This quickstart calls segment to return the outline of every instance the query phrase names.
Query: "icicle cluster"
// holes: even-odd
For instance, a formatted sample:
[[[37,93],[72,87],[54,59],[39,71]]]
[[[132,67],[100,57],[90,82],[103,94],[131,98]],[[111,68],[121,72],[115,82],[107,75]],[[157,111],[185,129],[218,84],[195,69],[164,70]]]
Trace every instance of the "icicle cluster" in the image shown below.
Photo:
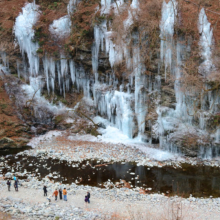
[[[39,47],[37,43],[33,42],[34,31],[33,27],[36,23],[40,14],[38,6],[33,3],[26,4],[19,16],[17,17],[14,30],[16,38],[22,52],[24,61],[23,63],[17,63],[19,75],[26,71],[28,66],[32,78],[29,79],[30,83],[30,88],[25,88],[31,92],[31,88],[39,91],[36,95],[40,96],[40,90],[44,85],[43,78],[45,78],[48,93],[54,93],[56,83],[62,93],[65,97],[65,92],[70,90],[70,85],[75,85],[78,91],[83,90],[85,98],[93,102],[97,109],[99,115],[107,118],[111,124],[119,129],[130,138],[137,136],[151,142],[152,136],[145,136],[146,118],[148,111],[148,94],[156,92],[160,93],[161,81],[162,77],[166,80],[168,74],[172,75],[174,82],[174,87],[176,102],[174,108],[165,107],[160,105],[160,96],[157,97],[156,103],[158,119],[154,125],[150,119],[147,125],[156,135],[159,140],[161,148],[175,152],[179,151],[178,147],[170,141],[171,139],[190,132],[205,135],[207,126],[206,123],[209,111],[215,114],[218,110],[219,98],[214,92],[209,92],[201,101],[202,105],[201,110],[197,115],[199,118],[199,125],[195,124],[194,110],[193,108],[194,100],[188,92],[183,93],[181,82],[182,71],[181,66],[185,64],[183,59],[189,48],[182,43],[182,39],[173,40],[174,28],[177,15],[177,0],[172,0],[167,3],[163,2],[161,23],[160,24],[160,36],[161,40],[160,49],[160,61],[158,67],[158,73],[153,81],[151,76],[146,76],[138,42],[139,38],[138,33],[132,35],[131,39],[122,40],[120,45],[116,45],[112,40],[113,33],[111,29],[111,23],[104,21],[100,24],[94,27],[94,43],[92,49],[92,64],[94,76],[87,73],[81,65],[77,64],[72,60],[67,60],[63,54],[60,54],[60,60],[56,61],[46,55],[43,59],[43,74],[39,70],[39,58],[36,52]],[[213,43],[213,33],[204,10],[202,8],[199,18],[199,31],[201,35],[200,44],[204,61],[200,68],[201,72],[207,72],[213,67],[211,46]],[[50,32],[56,37],[61,38],[66,37],[70,34],[71,24],[70,16],[74,11],[78,0],[70,0],[68,7],[68,15],[61,18],[53,22],[50,26]],[[127,84],[123,83],[120,84],[114,74],[114,66],[125,60],[127,70],[131,73]],[[124,4],[124,0],[101,0],[101,14],[107,14],[113,9],[117,14],[119,8]],[[106,53],[109,57],[109,62],[112,68],[112,74],[106,74],[104,78],[99,75],[99,56],[100,52]],[[128,17],[124,22],[124,29],[127,30],[133,23],[134,18],[139,9],[139,0],[133,0],[128,11]],[[220,128],[218,128],[214,136],[216,143],[220,141]],[[201,147],[201,155],[210,155],[211,150],[207,151]],[[4,52],[1,56],[5,66],[8,65]],[[26,65],[25,58],[25,54],[27,54],[29,65]],[[165,72],[161,74],[161,68],[165,66]],[[132,48],[127,49],[131,42],[137,42],[132,44]],[[214,104],[213,111],[211,109]],[[209,105],[207,108],[207,101]]]
[[[28,58],[30,71],[31,75],[34,76],[38,75],[39,69],[39,58],[36,52],[38,52],[37,51],[39,47],[38,43],[33,42],[34,34],[33,26],[36,24],[40,15],[39,8],[35,3],[28,3],[22,10],[22,11],[16,19],[14,29],[15,36],[21,50],[23,58],[25,58],[25,54],[26,52]]]

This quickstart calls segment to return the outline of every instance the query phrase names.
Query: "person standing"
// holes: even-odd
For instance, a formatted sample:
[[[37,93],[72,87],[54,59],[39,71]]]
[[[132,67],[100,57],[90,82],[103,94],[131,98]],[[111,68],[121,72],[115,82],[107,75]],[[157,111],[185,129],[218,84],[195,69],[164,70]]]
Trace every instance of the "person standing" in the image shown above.
[[[47,196],[47,186],[44,185],[43,189],[44,193],[44,196]]]
[[[18,191],[18,180],[15,180],[14,184],[15,190],[16,191]]]
[[[60,200],[62,200],[62,190],[63,192],[62,188],[62,184],[60,182],[59,191]]]
[[[64,188],[63,193],[64,201],[67,201],[67,192],[66,188]]]
[[[87,192],[88,203],[90,203],[90,192]]]
[[[87,207],[88,199],[88,195],[86,195],[84,200],[85,202],[85,207]]]
[[[56,188],[53,194],[54,196],[55,194],[55,202],[57,200],[58,192],[58,190]]]
[[[9,180],[7,180],[8,191],[10,191],[11,181]]]

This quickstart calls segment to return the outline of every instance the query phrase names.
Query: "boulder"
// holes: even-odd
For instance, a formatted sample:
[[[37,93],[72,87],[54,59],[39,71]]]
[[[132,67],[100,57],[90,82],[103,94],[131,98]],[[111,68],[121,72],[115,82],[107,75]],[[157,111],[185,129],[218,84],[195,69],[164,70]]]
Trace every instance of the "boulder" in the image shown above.
[[[199,148],[196,146],[191,147],[193,146],[189,147],[191,146],[187,147],[183,147],[182,146],[181,151],[185,156],[192,157],[197,157],[199,154]]]
[[[15,141],[7,137],[2,137],[4,138],[0,139],[0,149],[7,148],[17,148],[18,146]]]
[[[15,139],[17,146],[18,147],[22,147],[27,146],[27,144],[30,140],[26,138],[20,137]]]

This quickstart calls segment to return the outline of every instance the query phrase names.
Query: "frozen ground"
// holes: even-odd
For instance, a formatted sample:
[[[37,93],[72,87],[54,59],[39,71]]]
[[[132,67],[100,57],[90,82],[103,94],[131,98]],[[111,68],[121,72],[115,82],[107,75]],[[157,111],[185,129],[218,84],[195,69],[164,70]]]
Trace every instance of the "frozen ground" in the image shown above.
[[[219,166],[220,162],[218,158],[211,160],[201,160],[197,158],[182,157],[179,155],[172,154],[161,150],[149,147],[145,144],[134,140],[127,142],[116,143],[113,138],[105,139],[101,136],[96,137],[89,135],[80,135],[69,133],[65,131],[51,131],[44,135],[34,138],[30,141],[29,145],[33,147],[33,150],[28,151],[27,155],[37,155],[41,151],[47,151],[48,155],[53,158],[54,157],[65,160],[80,161],[87,159],[101,159],[106,162],[113,161],[119,161],[136,162],[140,165],[153,166],[163,166],[168,165],[176,167],[181,166],[182,163],[188,163],[193,165],[202,164],[210,166]]]

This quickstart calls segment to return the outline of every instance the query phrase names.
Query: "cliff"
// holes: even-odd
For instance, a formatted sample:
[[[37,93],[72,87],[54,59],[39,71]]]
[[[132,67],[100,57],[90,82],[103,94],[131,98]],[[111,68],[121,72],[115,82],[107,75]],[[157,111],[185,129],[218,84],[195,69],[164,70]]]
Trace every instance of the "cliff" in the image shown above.
[[[1,30],[1,50],[2,64],[7,67],[12,77],[21,77],[23,88],[26,92],[23,103],[19,108],[19,112],[26,108],[34,112],[26,117],[24,113],[18,114],[21,120],[38,128],[37,134],[43,133],[49,129],[60,128],[65,129],[62,124],[69,116],[66,111],[57,107],[55,112],[48,104],[42,105],[42,97],[54,105],[62,103],[72,108],[84,97],[80,107],[84,115],[78,113],[77,117],[81,117],[87,120],[86,115],[91,119],[98,115],[108,120],[108,122],[130,138],[138,138],[145,142],[170,151],[179,152],[192,156],[203,156],[211,153],[212,156],[218,155],[220,138],[219,115],[219,73],[218,68],[220,34],[219,29],[219,3],[213,0],[196,1],[164,1],[160,0],[154,1],[139,0],[127,1],[122,0],[112,1],[85,0],[79,1],[75,0],[45,1],[37,0],[36,3],[12,0],[5,3],[0,2]],[[58,126],[55,119],[66,112],[63,120]],[[103,120],[95,120],[95,126],[103,124]],[[31,96],[33,100],[27,105],[27,101]],[[8,93],[13,93],[12,89],[8,89]],[[17,45],[14,49],[14,39]],[[31,84],[25,87],[25,83]]]

